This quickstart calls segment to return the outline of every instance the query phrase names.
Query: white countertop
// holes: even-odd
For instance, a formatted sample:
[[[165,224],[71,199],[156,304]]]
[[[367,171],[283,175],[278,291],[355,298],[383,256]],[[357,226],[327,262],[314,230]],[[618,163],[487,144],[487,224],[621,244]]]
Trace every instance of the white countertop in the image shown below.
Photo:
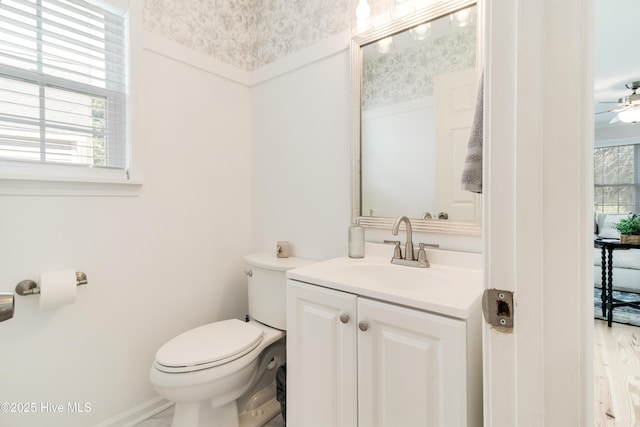
[[[475,254],[435,250],[428,250],[428,257],[431,268],[422,268],[390,264],[390,257],[379,256],[380,251],[376,250],[368,244],[366,257],[359,259],[340,257],[287,271],[287,278],[379,300],[389,302],[465,320],[479,307],[483,290],[482,258],[481,254]],[[391,253],[390,247],[378,244]]]

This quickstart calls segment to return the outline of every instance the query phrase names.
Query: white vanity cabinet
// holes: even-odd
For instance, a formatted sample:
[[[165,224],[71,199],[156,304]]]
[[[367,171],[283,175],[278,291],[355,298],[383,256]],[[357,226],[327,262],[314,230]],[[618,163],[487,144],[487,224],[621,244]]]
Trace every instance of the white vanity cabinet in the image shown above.
[[[352,427],[357,426],[357,340],[356,328],[357,296],[352,294],[287,280],[287,425],[294,427],[311,426]]]
[[[287,280],[287,323],[287,422],[291,427],[326,426],[364,427],[385,426],[457,427],[482,425],[480,324],[471,332],[469,320],[456,319],[294,280]]]

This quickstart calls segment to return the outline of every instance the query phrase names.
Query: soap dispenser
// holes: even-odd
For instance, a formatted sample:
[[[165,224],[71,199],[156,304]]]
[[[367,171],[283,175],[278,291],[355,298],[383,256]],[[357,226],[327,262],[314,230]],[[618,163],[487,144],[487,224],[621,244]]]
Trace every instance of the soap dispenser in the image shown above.
[[[354,219],[348,230],[348,256],[351,258],[363,258],[365,255],[365,233],[364,228],[359,223],[357,215],[354,215]]]

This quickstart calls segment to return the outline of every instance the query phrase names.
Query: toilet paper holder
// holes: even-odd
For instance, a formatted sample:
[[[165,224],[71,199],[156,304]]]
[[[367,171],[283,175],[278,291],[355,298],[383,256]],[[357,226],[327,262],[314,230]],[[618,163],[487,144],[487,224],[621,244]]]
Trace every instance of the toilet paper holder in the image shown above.
[[[32,280],[23,280],[17,284],[16,289],[15,288],[17,294],[22,296],[27,295],[32,295],[40,293],[40,288],[36,282]],[[76,276],[77,286],[84,285],[88,283],[86,274],[83,272],[76,272]]]

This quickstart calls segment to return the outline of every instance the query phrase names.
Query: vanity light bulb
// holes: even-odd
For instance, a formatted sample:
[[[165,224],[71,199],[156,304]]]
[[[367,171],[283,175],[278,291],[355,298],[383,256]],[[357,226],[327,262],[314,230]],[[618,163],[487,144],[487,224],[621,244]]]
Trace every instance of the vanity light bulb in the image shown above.
[[[391,36],[386,38],[385,38],[378,41],[378,53],[386,53],[390,52],[393,48],[393,40]]]
[[[369,5],[367,0],[359,0],[359,2],[356,8],[356,16],[359,21],[362,20],[366,20],[370,17],[371,11],[371,9]]]
[[[432,34],[432,28],[430,23],[425,23],[427,24],[422,24],[410,29],[410,32],[414,40],[420,41],[425,39]]]
[[[411,1],[412,0],[397,0],[391,12],[391,16],[393,19],[401,17],[406,15],[415,11],[415,8]]]
[[[368,0],[359,0],[355,13],[357,18],[355,25],[352,29],[352,33],[356,35],[366,32],[372,28],[370,17],[371,9],[367,1]]]
[[[450,25],[454,27],[463,27],[467,25],[472,22],[473,18],[471,10],[467,8],[454,13],[450,15]]]

